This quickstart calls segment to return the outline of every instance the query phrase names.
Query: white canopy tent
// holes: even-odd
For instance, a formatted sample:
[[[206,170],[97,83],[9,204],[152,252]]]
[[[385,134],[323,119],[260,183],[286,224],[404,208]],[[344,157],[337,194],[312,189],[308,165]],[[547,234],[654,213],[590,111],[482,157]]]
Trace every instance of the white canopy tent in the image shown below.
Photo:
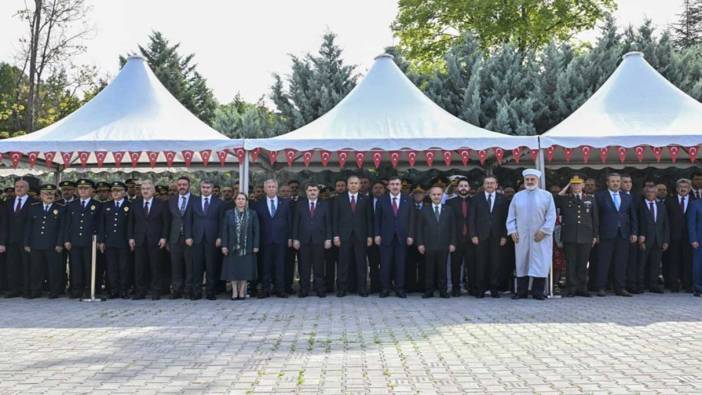
[[[238,164],[238,158],[243,158],[243,141],[230,139],[205,124],[179,103],[160,82],[148,66],[144,58],[130,55],[126,64],[112,82],[90,101],[74,112],[56,123],[33,133],[0,141],[0,150],[15,168],[19,165],[34,167],[34,162],[40,159],[53,168],[50,163],[63,164],[54,170],[63,170],[67,165],[79,163],[81,169],[104,171],[103,166],[111,168],[120,167],[127,171],[178,170],[191,165],[207,165],[211,162],[226,165]]]
[[[399,162],[408,163],[413,167],[415,162],[429,162],[443,166],[452,160],[454,164],[478,159],[483,161],[489,156],[504,161],[519,159],[529,160],[529,150],[538,150],[538,140],[536,136],[512,136],[489,131],[467,123],[447,112],[423,94],[404,74],[395,64],[391,55],[383,54],[375,58],[375,62],[363,80],[340,102],[331,110],[316,120],[294,131],[270,139],[246,139],[245,144],[247,151],[254,151],[255,158],[259,151],[265,151],[261,159],[273,165],[278,162],[292,164],[296,161],[308,167],[310,163],[337,164],[343,162],[350,166],[375,164],[388,159],[394,166]],[[418,156],[417,151],[425,151]]]
[[[586,162],[594,164],[636,162],[670,164],[676,160],[685,159],[697,156],[697,147],[702,141],[702,104],[683,92],[667,80],[648,64],[640,52],[631,52],[624,55],[620,65],[601,87],[576,111],[555,127],[540,136],[541,147],[545,150],[545,157],[552,159],[554,165],[563,164],[577,158],[576,164]],[[589,156],[589,161],[585,160],[584,156]]]

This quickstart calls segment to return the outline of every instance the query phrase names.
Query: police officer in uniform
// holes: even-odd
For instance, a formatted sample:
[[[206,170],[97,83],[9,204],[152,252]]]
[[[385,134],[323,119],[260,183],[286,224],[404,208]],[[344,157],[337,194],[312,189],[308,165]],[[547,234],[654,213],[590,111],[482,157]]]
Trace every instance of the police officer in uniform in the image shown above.
[[[56,201],[56,203],[66,206],[75,199],[75,193],[76,183],[72,181],[61,181],[59,184],[61,194],[61,198]]]
[[[94,183],[87,179],[79,179],[76,184],[79,197],[66,206],[66,226],[64,246],[70,255],[70,270],[71,298],[89,297],[90,291],[92,260],[92,243],[93,235],[97,235],[98,223],[102,210],[102,204],[93,198]],[[101,283],[101,279],[96,278],[96,289]]]
[[[64,236],[64,207],[54,202],[56,189],[56,185],[46,184],[40,187],[41,202],[31,202],[25,228],[24,247],[30,256],[29,283],[30,293],[28,298],[38,298],[41,294],[45,271],[48,275],[49,298],[56,298],[63,290],[65,284],[63,275],[61,262]]]
[[[111,285],[110,297],[128,299],[129,297],[128,291],[131,284],[129,263],[131,254],[128,239],[128,220],[131,213],[130,203],[125,197],[127,186],[123,182],[116,181],[111,184],[111,191],[112,201],[104,204],[98,234],[98,241],[100,249],[105,254],[109,281]]]
[[[566,273],[567,287],[566,296],[571,297],[576,296],[591,297],[587,289],[587,266],[591,249],[598,241],[599,220],[597,206],[594,196],[583,193],[584,180],[579,176],[575,175],[570,179],[570,183],[560,192],[557,201],[557,206],[560,211],[561,219],[561,235],[566,256]]]

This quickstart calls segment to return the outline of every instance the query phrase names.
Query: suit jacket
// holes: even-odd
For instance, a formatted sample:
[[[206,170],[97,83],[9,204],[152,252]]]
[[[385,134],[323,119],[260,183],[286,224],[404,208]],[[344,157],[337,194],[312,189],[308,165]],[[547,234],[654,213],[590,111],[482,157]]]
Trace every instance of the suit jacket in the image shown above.
[[[620,238],[627,239],[632,235],[638,235],[638,222],[637,218],[638,214],[635,210],[635,204],[632,200],[632,196],[620,191],[620,208],[618,212],[613,202],[610,190],[596,192],[595,197],[599,215],[599,235],[600,239],[609,239]]]
[[[209,197],[209,206],[206,214],[203,210],[203,197],[197,196],[191,197],[192,201],[191,211],[192,209],[192,220],[185,223],[184,233],[186,238],[192,238],[194,243],[205,243],[214,244],[216,239],[220,237],[221,226],[220,222],[224,214],[224,204],[219,198],[212,196]]]
[[[690,202],[686,215],[687,219],[689,242],[697,242],[702,245],[702,199],[695,199]]]
[[[393,211],[391,197],[390,193],[386,193],[377,203],[374,221],[374,236],[380,236],[382,245],[387,246],[391,245],[394,237],[397,237],[400,243],[405,244],[407,237],[411,237],[414,217],[412,212],[413,202],[407,195],[400,193],[398,201],[398,213],[396,217]]]
[[[88,247],[92,245],[92,236],[98,234],[99,222],[102,215],[102,204],[92,197],[84,209],[82,206],[80,199],[75,199],[65,207],[65,215],[64,219],[65,227],[65,242],[69,242],[76,247]]]
[[[573,195],[561,196],[557,196],[556,205],[560,211],[561,221],[561,237],[564,243],[572,243],[589,244],[593,242],[593,239],[599,237],[599,217],[598,208],[594,197],[583,193],[580,201]]]
[[[44,206],[42,202],[32,202],[28,210],[24,232],[24,246],[28,246],[34,249],[45,250],[54,248],[57,246],[63,246],[65,225],[64,220],[65,208],[61,205],[54,203],[51,206],[47,214],[44,210]]]
[[[317,199],[315,206],[315,213],[312,217],[309,208],[310,205],[308,199],[302,198],[296,204],[296,208],[293,222],[292,233],[292,239],[300,241],[302,243],[322,244],[327,240],[331,240],[333,235],[331,223],[331,212],[329,202]]]
[[[220,234],[222,239],[222,246],[226,247],[230,250],[229,257],[240,254],[236,249],[237,245],[236,228],[236,209],[230,209],[225,211],[221,224]],[[248,208],[245,210],[247,218],[246,223],[246,236],[245,255],[252,255],[254,248],[258,249],[260,246],[260,227],[257,213],[253,210]]]
[[[349,240],[352,236],[357,240],[366,243],[367,238],[373,236],[372,199],[367,196],[358,193],[356,197],[356,205],[355,212],[351,210],[350,194],[347,192],[336,197],[334,201],[333,216],[334,236],[339,237],[343,241]]]
[[[485,239],[487,239],[491,236],[494,237],[507,238],[507,233],[506,224],[509,205],[509,201],[500,193],[495,192],[492,212],[491,213],[484,192],[480,192],[472,198],[471,212],[469,219],[469,232],[471,237],[478,237],[480,242]]]
[[[29,206],[37,201],[28,196],[26,202],[16,214],[14,210],[16,205],[16,198],[9,201],[5,208],[6,216],[7,220],[6,237],[3,241],[4,245],[11,244],[17,244],[24,245],[25,227],[29,213]]]
[[[149,215],[147,216],[144,210],[144,201],[142,197],[138,197],[132,201],[131,208],[132,213],[129,218],[128,231],[128,238],[135,240],[137,247],[146,246],[152,247],[157,246],[160,239],[167,239],[169,223],[167,203],[160,200],[155,197],[151,199],[151,204],[149,208]]]
[[[125,197],[119,209],[116,209],[114,201],[104,203],[98,234],[98,243],[104,243],[107,247],[114,248],[120,248],[125,249],[129,247],[128,243],[129,235],[129,228],[130,218],[133,212],[131,204]]]
[[[288,240],[291,239],[292,217],[292,212],[289,200],[278,197],[278,203],[275,214],[272,218],[268,206],[269,199],[266,197],[255,203],[254,208],[258,215],[261,231],[261,244],[282,244],[287,245]]]
[[[666,199],[666,205],[670,230],[670,240],[682,240],[687,243],[688,237],[688,232],[686,214],[681,208],[678,200],[679,198],[677,194],[670,198]],[[689,211],[692,201],[692,195],[686,196],[687,202],[687,210]]]
[[[669,235],[670,233],[667,211],[664,203],[658,201],[654,202],[657,212],[655,223],[651,213],[648,202],[644,201],[640,206],[639,213],[639,236],[645,236],[645,248],[650,248],[653,246],[661,247],[664,243],[669,245],[670,239]]]
[[[455,216],[454,225],[455,223],[455,233],[457,242],[464,244],[468,243],[470,240],[470,227],[471,207],[473,203],[470,197],[463,198],[457,195],[456,197],[449,199],[446,203],[447,206],[451,207],[452,211]],[[462,203],[464,200],[466,203],[466,217],[463,216]],[[463,233],[464,227],[466,231],[465,236]]]
[[[423,245],[427,251],[448,251],[450,245],[456,245],[456,215],[452,207],[445,204],[442,205],[438,222],[434,212],[434,207],[433,203],[428,203],[423,205],[418,217],[419,224],[417,226],[417,246]]]
[[[190,225],[192,220],[192,207],[195,196],[191,193],[187,202],[185,211],[181,214],[180,208],[181,204],[181,195],[179,194],[170,198],[168,203],[169,215],[170,219],[169,234],[168,240],[169,244],[176,244],[181,236],[185,237],[185,230],[186,224]]]

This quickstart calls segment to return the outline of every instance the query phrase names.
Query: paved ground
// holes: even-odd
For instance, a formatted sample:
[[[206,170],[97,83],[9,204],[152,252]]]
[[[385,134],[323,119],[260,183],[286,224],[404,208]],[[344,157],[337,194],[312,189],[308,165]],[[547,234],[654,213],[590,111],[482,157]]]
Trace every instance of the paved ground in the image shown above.
[[[666,294],[627,298],[557,299],[544,302],[463,298],[424,300],[412,295],[408,300],[349,297],[231,301],[112,301],[92,304],[66,300],[0,300],[0,393],[54,392],[87,393],[151,392],[296,393],[388,393],[445,394],[470,392],[539,393],[641,393],[645,392],[702,393],[702,300],[690,296]]]

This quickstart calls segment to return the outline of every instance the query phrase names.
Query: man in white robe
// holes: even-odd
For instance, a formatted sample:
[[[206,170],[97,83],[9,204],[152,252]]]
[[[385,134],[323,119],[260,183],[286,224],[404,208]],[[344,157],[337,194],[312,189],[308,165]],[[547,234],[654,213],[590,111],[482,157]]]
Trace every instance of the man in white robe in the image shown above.
[[[525,189],[515,194],[510,204],[506,225],[508,234],[514,242],[517,283],[517,287],[514,299],[526,298],[528,295],[529,277],[532,277],[532,295],[534,299],[541,300],[545,299],[544,289],[546,280],[552,265],[552,252],[553,240],[552,236],[556,220],[556,211],[553,197],[551,193],[539,188],[540,171],[533,169],[527,169],[522,172]]]

